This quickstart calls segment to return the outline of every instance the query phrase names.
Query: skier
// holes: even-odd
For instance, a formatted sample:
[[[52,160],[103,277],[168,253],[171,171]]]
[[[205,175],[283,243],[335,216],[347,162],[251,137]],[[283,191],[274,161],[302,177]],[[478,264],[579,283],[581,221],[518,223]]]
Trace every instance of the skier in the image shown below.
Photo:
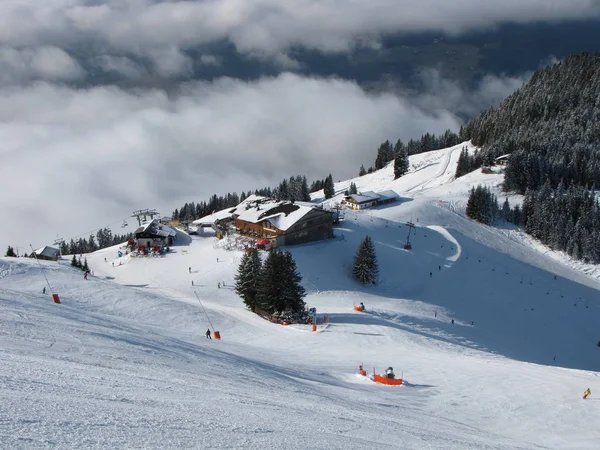
[[[218,287],[220,290],[221,286],[221,284],[219,281],[218,283]]]
[[[360,302],[360,306],[363,311],[365,310],[365,306],[364,306],[363,302]]]
[[[191,267],[189,267],[189,273],[191,273]]]
[[[455,325],[454,324],[454,319],[452,319],[451,322],[451,324]]]
[[[210,329],[207,329],[206,334],[206,338],[211,339],[212,339],[211,334],[211,333]]]
[[[43,294],[47,293],[46,292],[46,287],[43,287]]]
[[[591,396],[591,391],[589,387],[584,393],[583,398],[584,399],[586,399],[590,394]]]
[[[194,282],[192,279],[191,284],[193,286],[194,286]]]
[[[88,272],[84,272],[84,279],[87,280],[88,274]]]
[[[385,372],[386,376],[386,378],[390,379],[394,379],[395,377],[393,370],[393,369],[391,366],[387,368]]]

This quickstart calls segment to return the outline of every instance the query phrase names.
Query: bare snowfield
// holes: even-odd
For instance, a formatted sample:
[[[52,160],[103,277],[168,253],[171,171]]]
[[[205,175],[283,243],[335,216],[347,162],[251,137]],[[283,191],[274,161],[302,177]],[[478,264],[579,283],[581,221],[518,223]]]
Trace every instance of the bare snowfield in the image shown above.
[[[276,326],[248,312],[231,287],[242,252],[225,250],[209,232],[182,243],[162,258],[117,258],[117,248],[105,249],[87,256],[94,275],[87,280],[66,262],[41,262],[63,304],[57,305],[41,292],[45,282],[38,263],[28,259],[0,258],[0,396],[0,448],[174,448],[323,449],[376,448],[429,449],[598,449],[600,434],[595,426],[600,418],[599,282],[578,266],[530,241],[514,228],[489,228],[466,219],[462,213],[470,185],[482,183],[498,188],[502,176],[474,173],[452,180],[461,146],[411,157],[411,173],[394,181],[391,166],[369,175],[335,184],[339,195],[354,181],[360,190],[395,190],[402,199],[379,209],[347,213],[332,240],[290,247],[308,293],[306,303],[331,320],[313,333],[307,326]],[[380,284],[363,288],[349,277],[357,245],[368,234],[373,238],[380,265]],[[378,385],[355,373],[362,362],[369,372],[390,366],[407,381],[400,387]],[[195,292],[222,340],[207,340],[203,334],[210,325]],[[410,219],[415,223],[411,252],[404,249]],[[352,305],[365,302],[367,312],[353,312]],[[593,395],[585,401],[580,397],[589,386]]]

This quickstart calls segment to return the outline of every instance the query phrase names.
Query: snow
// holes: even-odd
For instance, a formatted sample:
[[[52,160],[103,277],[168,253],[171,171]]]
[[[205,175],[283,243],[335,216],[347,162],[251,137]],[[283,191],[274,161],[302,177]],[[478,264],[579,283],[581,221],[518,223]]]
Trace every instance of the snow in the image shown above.
[[[534,243],[514,227],[487,227],[463,217],[469,187],[484,183],[500,193],[501,175],[474,172],[454,181],[453,175],[462,145],[410,157],[410,173],[393,181],[393,167],[334,185],[337,195],[326,203],[338,203],[352,181],[361,191],[396,191],[399,201],[372,210],[348,212],[331,240],[290,247],[308,293],[306,303],[330,320],[315,332],[302,325],[285,327],[267,322],[246,310],[231,286],[242,253],[219,248],[212,233],[180,240],[165,257],[118,258],[118,246],[86,255],[94,275],[87,280],[66,261],[54,262],[0,257],[0,398],[0,448],[125,448],[510,449],[596,449],[600,434],[594,426],[600,418],[600,348],[598,279],[567,259]],[[373,239],[380,266],[379,284],[365,287],[349,278],[357,246],[368,233]],[[357,374],[358,364],[380,373],[390,365],[406,382],[400,387],[378,385]],[[58,306],[43,291],[45,274],[63,302]],[[209,341],[203,335],[211,322],[223,339]],[[410,238],[412,250],[405,250],[409,219],[417,226]],[[352,304],[365,303],[366,312],[354,312]],[[581,398],[588,386],[593,393],[587,401]],[[323,192],[313,195],[320,202]]]

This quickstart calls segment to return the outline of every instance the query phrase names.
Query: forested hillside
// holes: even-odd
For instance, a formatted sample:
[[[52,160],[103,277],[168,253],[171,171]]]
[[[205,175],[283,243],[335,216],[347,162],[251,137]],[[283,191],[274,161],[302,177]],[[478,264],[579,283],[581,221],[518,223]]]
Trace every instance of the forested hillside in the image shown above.
[[[526,194],[521,223],[529,233],[554,249],[565,251],[573,257],[595,263],[600,260],[600,210],[594,191],[600,184],[600,56],[585,53],[568,57],[560,63],[535,72],[529,82],[494,109],[487,110],[467,124],[462,131],[462,137],[483,148],[479,155],[461,155],[457,176],[462,176],[461,166],[472,170],[479,166],[492,163],[495,157],[510,153],[505,175],[504,190]]]
[[[535,72],[529,82],[494,109],[487,110],[467,124],[463,130],[463,137],[472,140],[474,145],[483,146],[487,160],[510,152],[510,163],[506,171],[506,189],[524,193],[526,189],[538,189],[548,180],[555,189],[562,179],[566,188],[572,183],[579,185],[600,186],[600,56],[585,53],[568,57],[560,63]]]

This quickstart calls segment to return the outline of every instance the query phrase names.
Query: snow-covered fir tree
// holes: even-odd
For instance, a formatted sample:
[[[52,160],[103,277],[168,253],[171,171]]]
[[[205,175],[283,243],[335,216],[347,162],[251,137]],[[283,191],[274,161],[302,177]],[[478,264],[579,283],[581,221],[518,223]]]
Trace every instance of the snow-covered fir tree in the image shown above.
[[[402,147],[395,156],[394,161],[394,180],[404,175],[408,172],[409,166],[409,161],[408,154],[405,148]]]
[[[238,272],[235,277],[235,289],[237,294],[241,297],[248,308],[253,312],[255,312],[257,304],[257,298],[258,288],[262,265],[259,253],[255,248],[243,255],[240,264],[238,268]]]
[[[323,188],[324,190],[324,195],[326,199],[332,198],[335,194],[334,184],[333,179],[331,174],[330,173],[326,179],[325,178],[325,183]]]
[[[271,251],[264,262],[260,275],[257,293],[257,306],[263,311],[271,315],[282,319],[294,321],[299,321],[304,319],[304,312],[305,304],[303,299],[306,294],[304,289],[300,284],[302,278],[297,270],[295,262],[289,252]]]
[[[360,282],[364,284],[371,283],[375,284],[379,273],[378,264],[376,255],[374,245],[370,236],[366,236],[359,246],[354,260],[353,271],[353,277]]]

